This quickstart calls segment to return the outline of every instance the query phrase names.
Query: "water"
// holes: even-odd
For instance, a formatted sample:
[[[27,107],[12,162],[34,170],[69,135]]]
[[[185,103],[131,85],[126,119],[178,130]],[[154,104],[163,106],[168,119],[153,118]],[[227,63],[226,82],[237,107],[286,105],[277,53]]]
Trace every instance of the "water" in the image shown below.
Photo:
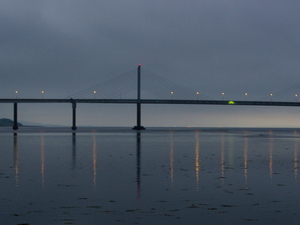
[[[300,195],[298,174],[300,147],[300,130],[292,129],[208,129],[201,128],[165,129],[150,128],[142,132],[133,131],[129,128],[81,128],[74,134],[67,128],[21,128],[15,136],[9,128],[0,128],[0,183],[1,187],[0,202],[0,220],[2,224],[85,224],[256,224],[297,224],[300,217],[299,199]]]

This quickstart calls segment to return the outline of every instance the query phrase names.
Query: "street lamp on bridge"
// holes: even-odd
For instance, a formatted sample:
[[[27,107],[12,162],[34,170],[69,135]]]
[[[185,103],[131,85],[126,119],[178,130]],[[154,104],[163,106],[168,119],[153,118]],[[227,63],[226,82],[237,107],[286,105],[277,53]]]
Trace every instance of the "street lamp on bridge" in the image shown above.
[[[247,99],[248,93],[245,93],[245,99],[247,102]]]
[[[224,97],[225,93],[224,92],[220,94],[222,94],[222,100],[224,100]]]
[[[172,91],[170,92],[171,96],[171,99],[173,99],[173,96],[174,92]]]
[[[15,91],[16,96],[16,100],[18,97],[18,91]]]
[[[196,92],[197,99],[198,101],[198,97],[200,93],[201,92]]]
[[[44,93],[46,92],[42,91],[41,90],[42,98],[43,100],[44,98]]]

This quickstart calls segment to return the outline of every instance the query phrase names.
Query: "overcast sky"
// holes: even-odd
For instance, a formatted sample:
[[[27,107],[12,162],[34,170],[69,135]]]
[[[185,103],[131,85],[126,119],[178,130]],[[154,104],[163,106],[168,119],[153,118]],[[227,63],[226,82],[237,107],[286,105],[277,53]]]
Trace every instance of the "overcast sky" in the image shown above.
[[[164,78],[197,91],[213,99],[221,99],[221,92],[225,93],[226,99],[243,100],[247,91],[249,100],[268,99],[269,93],[276,93],[299,83],[300,61],[300,2],[292,0],[248,0],[243,1],[231,0],[171,0],[129,0],[123,1],[111,0],[107,1],[91,0],[0,0],[0,69],[1,79],[0,98],[16,98],[15,91],[18,90],[18,98],[42,98],[41,91],[45,91],[44,98],[64,98],[129,71],[136,71],[137,64],[142,64],[142,68]],[[299,108],[220,106],[160,106],[148,105],[143,107],[143,125],[149,126],[295,126],[300,125]],[[121,126],[130,126],[135,124],[135,105],[89,105],[78,105],[78,125]],[[19,120],[55,124],[71,125],[71,105],[19,105]],[[0,118],[5,117],[12,118],[12,104],[1,104],[0,109]],[[293,89],[284,96],[286,100],[295,101],[295,96],[300,90]]]

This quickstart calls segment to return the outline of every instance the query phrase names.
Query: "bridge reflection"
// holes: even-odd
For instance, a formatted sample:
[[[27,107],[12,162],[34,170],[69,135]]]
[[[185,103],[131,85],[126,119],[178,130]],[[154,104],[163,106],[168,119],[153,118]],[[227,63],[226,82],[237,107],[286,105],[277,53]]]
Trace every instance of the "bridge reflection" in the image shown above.
[[[283,157],[286,157],[291,160],[288,162],[284,159],[274,159],[275,143],[276,137],[272,131],[269,131],[268,135],[264,137],[266,149],[259,149],[259,153],[255,153],[254,147],[249,146],[251,142],[248,131],[244,131],[241,135],[242,145],[234,146],[228,137],[231,133],[221,132],[219,138],[219,151],[212,153],[216,154],[213,159],[219,158],[219,162],[215,161],[213,165],[214,170],[219,171],[222,186],[226,184],[226,178],[228,175],[232,176],[233,169],[239,173],[243,173],[245,189],[249,187],[249,180],[255,178],[256,165],[263,166],[264,159],[267,159],[266,167],[270,181],[272,182],[274,174],[278,174],[276,166],[282,162],[289,163],[293,169],[294,179],[297,182],[299,165],[298,154],[299,142],[298,131],[293,132],[294,141],[292,151],[284,153]],[[195,188],[198,192],[206,181],[207,177],[201,174],[207,174],[206,167],[209,166],[205,163],[208,159],[209,149],[205,149],[205,145],[201,148],[201,143],[205,140],[206,136],[200,131],[195,131],[194,138],[194,148],[187,151],[193,151],[192,157],[194,162],[192,166],[194,173]],[[142,179],[141,175],[142,165],[142,146],[143,132],[136,131],[135,139],[136,139],[134,148],[136,153],[135,166],[136,171],[135,175],[137,199],[140,200],[142,195]],[[92,146],[90,150],[91,163],[92,167],[92,179],[90,184],[96,191],[97,185],[98,176],[101,176],[101,172],[98,172],[99,160],[99,148],[97,140],[98,135],[91,135],[92,139]],[[175,163],[176,147],[174,133],[170,131],[169,136],[169,148],[168,165],[165,166],[169,169],[170,188],[176,186],[175,180],[180,179],[180,175],[176,176]],[[49,161],[46,156],[47,150],[47,145],[45,142],[45,137],[42,133],[40,136],[40,174],[41,186],[44,187],[47,182],[47,172],[46,161]],[[15,177],[15,184],[17,188],[20,183],[20,176],[23,176],[20,172],[19,138],[18,134],[13,134],[13,165]],[[75,133],[70,136],[71,155],[70,170],[74,172],[78,170],[77,165],[77,136]],[[266,172],[263,168],[260,173]],[[265,154],[265,158],[260,158]]]
[[[141,198],[141,134],[142,133],[138,132],[136,134],[136,173],[137,191],[137,198],[139,202]]]
[[[16,187],[18,187],[19,181],[19,151],[18,142],[18,138],[17,134],[14,134],[13,137],[13,157],[14,167],[15,179]]]

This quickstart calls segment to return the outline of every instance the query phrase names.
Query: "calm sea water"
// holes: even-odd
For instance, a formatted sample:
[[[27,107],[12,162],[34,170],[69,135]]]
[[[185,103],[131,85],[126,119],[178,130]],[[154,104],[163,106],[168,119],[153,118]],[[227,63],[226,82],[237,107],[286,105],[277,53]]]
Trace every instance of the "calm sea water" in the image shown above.
[[[67,128],[21,128],[16,135],[8,128],[0,128],[0,183],[1,187],[0,200],[0,224],[28,224],[32,225],[65,224],[245,224],[299,224],[300,218],[299,160],[300,156],[300,130],[292,129],[186,129],[150,128],[142,132],[133,131],[129,128],[81,128],[74,134]]]

